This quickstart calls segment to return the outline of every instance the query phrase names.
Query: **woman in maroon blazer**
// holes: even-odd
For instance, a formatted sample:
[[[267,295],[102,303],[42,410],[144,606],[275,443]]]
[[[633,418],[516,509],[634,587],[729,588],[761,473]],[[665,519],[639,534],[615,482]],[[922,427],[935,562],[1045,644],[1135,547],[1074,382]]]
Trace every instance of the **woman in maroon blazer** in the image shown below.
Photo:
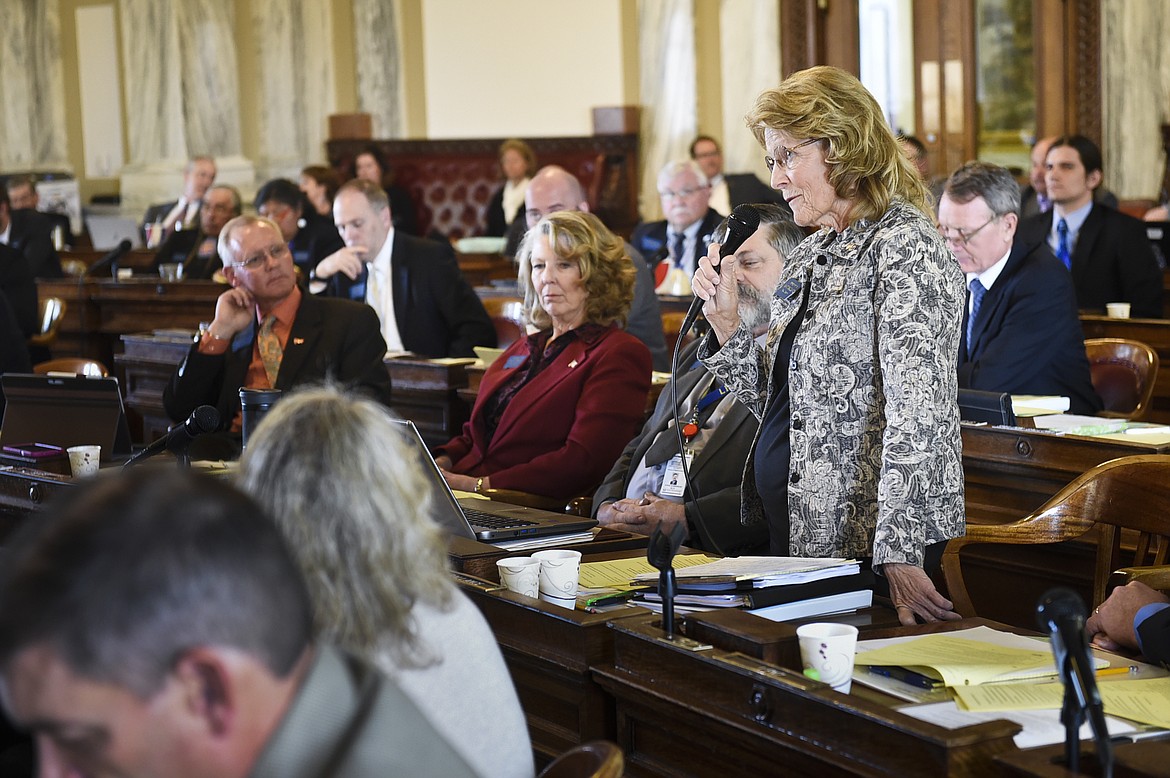
[[[485,372],[471,417],[460,435],[436,450],[436,459],[452,489],[479,491],[490,487],[512,489],[563,499],[592,492],[641,425],[651,373],[650,353],[640,341],[622,331],[633,293],[634,269],[622,241],[607,230],[596,217],[588,213],[565,211],[549,215],[530,230],[520,248],[519,280],[524,289],[526,318],[540,331],[514,343]]]

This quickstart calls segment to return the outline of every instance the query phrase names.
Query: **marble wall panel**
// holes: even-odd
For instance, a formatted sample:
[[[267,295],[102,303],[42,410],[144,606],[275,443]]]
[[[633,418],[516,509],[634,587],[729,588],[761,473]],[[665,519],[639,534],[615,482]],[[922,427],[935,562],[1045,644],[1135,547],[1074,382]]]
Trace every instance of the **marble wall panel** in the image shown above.
[[[255,28],[265,30],[259,38],[260,55],[257,59],[263,85],[258,106],[260,134],[256,164],[261,178],[291,176],[295,181],[301,167],[325,159],[324,145],[328,114],[335,112],[334,72],[332,52],[332,20],[330,0],[253,0],[252,12]]]
[[[0,124],[0,170],[69,169],[64,120],[64,92],[60,53],[59,0],[4,0],[0,24]]]
[[[359,110],[372,114],[374,138],[400,138],[404,131],[403,113],[404,105],[404,91],[398,20],[400,16],[397,2],[392,0],[352,0],[353,6]]]
[[[642,174],[640,208],[645,221],[662,219],[656,184],[657,173],[668,161],[687,157],[690,143],[697,131],[695,30],[693,0],[641,0],[638,4],[638,33],[640,64],[640,89],[642,106],[641,141]]]
[[[183,116],[187,141],[187,155],[210,154],[217,156],[229,156],[241,153],[240,114],[237,59],[234,40],[235,0],[184,0],[174,5],[179,33]]]
[[[163,160],[181,162],[187,159],[187,141],[182,94],[182,60],[179,54],[179,32],[176,20],[177,6],[165,0],[119,0],[125,106],[127,121],[128,163],[132,166]]]
[[[722,0],[720,11],[720,36],[723,133],[722,141],[725,169],[729,172],[752,172],[765,181],[768,175],[763,162],[763,152],[744,122],[744,117],[761,91],[778,85],[780,81],[779,5],[775,3],[760,3],[755,0]]]
[[[1102,0],[1102,124],[1105,185],[1121,198],[1158,198],[1166,159],[1162,150],[1161,123],[1170,123],[1170,52],[1166,45],[1170,30],[1170,4],[1162,0]]]

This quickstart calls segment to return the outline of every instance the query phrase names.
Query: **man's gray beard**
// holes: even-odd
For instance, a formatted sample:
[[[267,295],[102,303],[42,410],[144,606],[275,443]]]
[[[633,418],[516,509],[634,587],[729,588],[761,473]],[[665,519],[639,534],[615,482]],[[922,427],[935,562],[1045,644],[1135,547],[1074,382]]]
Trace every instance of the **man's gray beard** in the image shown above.
[[[738,310],[741,320],[750,332],[754,333],[761,328],[766,329],[771,317],[771,296],[766,297],[753,287],[741,283],[737,285],[739,299]]]

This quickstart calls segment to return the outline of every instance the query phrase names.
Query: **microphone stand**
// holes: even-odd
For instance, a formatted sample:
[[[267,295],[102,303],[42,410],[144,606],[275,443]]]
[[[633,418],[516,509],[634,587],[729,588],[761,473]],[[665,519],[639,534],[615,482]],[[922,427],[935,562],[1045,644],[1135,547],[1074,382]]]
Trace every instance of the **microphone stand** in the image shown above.
[[[1085,718],[1085,711],[1081,706],[1075,689],[1068,655],[1066,653],[1058,668],[1059,673],[1064,689],[1061,713],[1061,721],[1065,728],[1065,760],[1067,769],[1074,773],[1079,773],[1080,751],[1079,732]]]
[[[662,532],[661,526],[657,526],[649,541],[647,555],[648,562],[660,572],[658,587],[663,606],[663,616],[662,623],[666,638],[670,640],[674,639],[674,599],[677,587],[676,574],[671,564],[681,545],[685,532],[683,524],[675,524],[668,535]]]

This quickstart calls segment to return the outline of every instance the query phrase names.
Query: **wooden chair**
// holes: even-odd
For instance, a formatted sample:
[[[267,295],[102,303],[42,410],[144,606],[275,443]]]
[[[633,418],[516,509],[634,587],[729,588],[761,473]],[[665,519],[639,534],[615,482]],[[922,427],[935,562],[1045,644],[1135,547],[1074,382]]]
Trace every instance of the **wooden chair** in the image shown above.
[[[506,348],[519,339],[525,337],[526,331],[522,301],[513,297],[486,297],[483,301],[484,306],[496,330],[499,348]]]
[[[82,358],[60,358],[38,363],[32,367],[35,374],[64,373],[88,377],[105,377],[109,375],[107,368],[100,362],[95,360]]]
[[[686,311],[665,311],[662,313],[663,331],[668,355],[672,354],[684,319],[686,315]],[[680,348],[684,347],[695,339],[693,328],[684,338]]]
[[[959,555],[966,546],[985,543],[1023,544],[1057,543],[1080,538],[1095,541],[1096,549],[1091,608],[1104,601],[1111,572],[1119,567],[1122,530],[1136,531],[1135,566],[1166,565],[1170,536],[1170,455],[1141,455],[1115,459],[1097,466],[1075,479],[1031,515],[1012,523],[1001,525],[967,524],[966,536],[949,541],[942,558],[942,568],[949,594],[957,612],[964,616],[977,616],[963,578]]]
[[[1116,338],[1101,338],[1085,340],[1086,353],[1089,361],[1093,387],[1104,402],[1103,416],[1131,419],[1139,419],[1149,407],[1159,366],[1159,358],[1155,350],[1148,345],[1139,341]]]
[[[599,740],[579,745],[561,755],[540,772],[538,778],[620,778],[624,771],[624,757],[621,748],[614,742]]]
[[[48,350],[55,344],[66,309],[66,303],[59,297],[47,297],[40,302],[39,311],[39,331],[28,339],[29,347],[40,347]]]

